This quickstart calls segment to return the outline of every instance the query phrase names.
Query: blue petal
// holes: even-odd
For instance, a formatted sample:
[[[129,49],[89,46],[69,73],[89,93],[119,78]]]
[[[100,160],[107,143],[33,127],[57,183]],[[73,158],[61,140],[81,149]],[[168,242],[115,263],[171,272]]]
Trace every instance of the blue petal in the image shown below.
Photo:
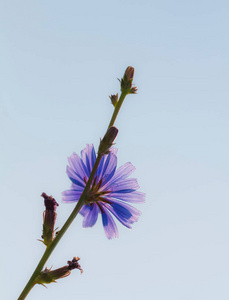
[[[86,205],[83,205],[79,213],[84,217],[90,212],[90,207]]]
[[[87,179],[90,175],[90,171],[87,166],[83,161],[81,158],[81,165],[83,169],[87,176]],[[82,157],[83,150],[81,151],[81,155]]]
[[[92,167],[92,169],[94,165],[96,160],[96,155],[95,150],[93,145],[92,144],[93,147],[91,153],[91,161],[90,159]]]
[[[83,187],[80,186],[73,183],[71,185],[71,189],[78,191],[84,192],[83,191],[85,187],[85,183]]]
[[[89,144],[91,145],[87,145],[85,149],[82,151],[81,152],[82,161],[83,161],[85,166],[86,166],[88,171],[89,171],[90,174],[91,172],[95,162],[96,158],[95,152],[93,144]]]
[[[135,191],[134,189],[124,189],[126,190],[121,190],[115,192],[117,193],[131,193]]]
[[[110,148],[109,152],[110,150],[110,153],[112,153],[117,156],[118,149],[116,148],[112,148],[114,147]]]
[[[111,205],[114,209],[119,215],[122,218],[127,220],[130,219],[132,215],[129,210],[122,205],[116,203],[112,203]]]
[[[99,180],[98,178],[101,177],[101,173],[102,171],[105,158],[105,155],[104,155],[101,160],[98,167],[96,172],[95,177],[97,176],[97,183]]]
[[[66,169],[67,174],[72,182],[76,185],[81,187],[85,187],[85,182],[71,169],[68,165],[67,167],[67,171]]]
[[[133,173],[135,169],[135,168],[130,162],[128,163],[127,163],[117,169],[112,179],[109,183],[110,186],[116,183],[116,182],[122,180],[120,179],[125,179]]]
[[[106,185],[108,183],[115,173],[116,169],[116,165],[111,172],[105,176],[104,177],[102,182],[102,186],[101,189],[104,190],[104,185]]]
[[[106,169],[104,169],[103,174],[103,176],[105,176],[111,173],[115,170],[116,170],[117,164],[117,156],[112,153],[109,153],[109,161],[108,165]]]
[[[84,228],[88,227],[92,227],[96,222],[98,217],[99,208],[98,208],[97,204],[94,203],[90,208],[89,206],[90,210],[91,211],[87,211],[89,212],[85,215],[83,222],[83,226]]]
[[[114,209],[110,209],[112,212],[113,214],[113,210],[123,221],[125,221],[130,224],[132,224],[137,221],[138,221],[138,219],[141,214],[141,212],[134,207],[128,204],[115,199],[111,199],[112,203],[109,205]]]
[[[101,173],[102,178],[106,173],[107,168],[109,165],[111,157],[111,156],[110,152],[105,158],[103,169]]]
[[[71,190],[67,190],[63,192],[62,193],[62,202],[67,203],[77,202],[79,199],[82,193],[81,191]]]
[[[116,198],[126,202],[133,203],[144,203],[145,201],[145,194],[141,192],[135,191],[128,193],[123,193],[119,191],[120,192],[111,192],[109,195],[109,197]]]
[[[109,164],[110,158],[110,152],[108,155],[104,155],[102,158],[98,168],[98,175],[97,182],[98,182],[103,178],[104,174],[105,173],[107,168]],[[101,165],[101,169],[100,167]]]
[[[140,188],[139,187],[137,180],[138,179],[133,178],[129,178],[127,179],[121,180],[116,182],[115,184],[111,185],[107,185],[107,189],[113,192],[117,192],[128,193],[132,192]]]
[[[113,208],[113,206],[106,203],[102,204],[119,220],[119,222],[125,226],[130,229],[132,228],[126,219],[122,218],[118,212]]]
[[[109,153],[109,154],[102,157],[104,158],[102,162],[103,163],[100,163],[97,174],[98,180],[99,182],[102,178],[103,180],[102,186],[103,184],[104,186],[104,182],[107,182],[107,178],[106,180],[107,177],[109,181],[110,180],[114,174],[116,169],[117,163],[117,158],[113,153]]]
[[[87,173],[85,172],[85,168],[84,164],[79,156],[75,153],[73,153],[73,155],[68,158],[68,161],[70,166],[79,177],[83,180],[85,178],[87,178]]]
[[[118,230],[116,225],[113,219],[107,209],[103,206],[101,211],[102,215],[102,220],[105,232],[106,235],[108,239],[110,239],[118,237]]]

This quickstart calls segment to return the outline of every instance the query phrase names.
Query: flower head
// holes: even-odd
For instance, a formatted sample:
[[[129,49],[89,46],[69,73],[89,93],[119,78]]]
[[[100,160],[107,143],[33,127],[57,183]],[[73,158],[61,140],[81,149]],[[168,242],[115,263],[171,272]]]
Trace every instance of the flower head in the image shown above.
[[[141,213],[137,209],[127,203],[143,203],[145,200],[145,194],[137,191],[139,187],[136,179],[132,178],[126,178],[136,169],[131,163],[127,163],[120,167],[116,171],[117,163],[117,149],[111,148],[109,154],[103,156],[97,170],[84,204],[79,213],[84,217],[83,223],[83,227],[92,227],[96,222],[99,214],[101,214],[104,229],[107,237],[110,239],[118,236],[118,232],[117,227],[111,215],[115,216],[122,224],[128,228],[130,228],[133,223],[137,221]],[[67,173],[72,183],[71,189],[63,192],[63,202],[69,203],[78,201],[84,189],[95,162],[96,160],[96,156],[94,146],[92,145],[87,145],[85,149],[81,151],[81,159],[75,152],[68,160],[70,166],[67,166]]]

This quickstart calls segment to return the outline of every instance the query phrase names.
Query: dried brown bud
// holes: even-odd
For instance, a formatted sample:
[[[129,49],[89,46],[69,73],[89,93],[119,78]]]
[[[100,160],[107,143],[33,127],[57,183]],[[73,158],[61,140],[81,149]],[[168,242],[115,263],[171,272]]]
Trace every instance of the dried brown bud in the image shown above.
[[[131,94],[136,94],[137,90],[138,90],[137,87],[132,87],[129,92]]]
[[[44,286],[47,284],[54,282],[56,282],[57,279],[63,278],[68,276],[71,274],[71,270],[75,269],[79,269],[81,272],[82,275],[83,271],[78,263],[78,262],[80,259],[79,257],[75,257],[71,260],[73,261],[68,261],[66,266],[53,270],[45,268],[45,269],[43,272],[42,270],[40,274],[36,279],[36,283],[41,284]]]
[[[44,199],[44,204],[46,208],[46,210],[51,210],[56,211],[57,206],[59,206],[59,205],[56,201],[52,196],[48,196],[46,193],[42,193],[42,195],[41,195]]]
[[[118,102],[119,99],[118,94],[118,93],[115,95],[113,95],[109,96],[111,100],[111,101],[114,106],[115,107]]]
[[[78,263],[78,261],[81,259],[78,257],[73,257],[72,261],[68,261],[67,264],[68,262],[68,266],[69,270],[72,270],[77,268],[78,269],[82,272],[80,273],[83,273],[83,269],[81,269],[81,267]]]
[[[46,208],[46,209],[43,214],[43,233],[42,237],[43,239],[43,243],[47,246],[49,246],[52,242],[54,240],[55,224],[57,216],[56,209],[58,205],[58,204],[52,196],[48,196],[46,193],[42,193],[42,195],[41,195],[44,199],[44,204]]]

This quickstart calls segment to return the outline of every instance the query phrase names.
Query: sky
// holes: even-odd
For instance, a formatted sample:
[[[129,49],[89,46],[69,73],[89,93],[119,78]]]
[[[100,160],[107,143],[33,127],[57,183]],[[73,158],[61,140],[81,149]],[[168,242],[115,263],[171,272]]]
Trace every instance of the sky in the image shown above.
[[[0,53],[1,67],[0,112],[1,168],[0,173],[1,223],[1,299],[17,299],[37,264],[44,251],[44,245],[37,240],[41,237],[42,226],[43,202],[40,196],[43,191],[52,196],[59,202],[57,225],[60,229],[75,205],[61,203],[61,193],[71,187],[66,172],[67,158],[74,152],[79,154],[87,143],[93,143],[96,148],[108,125],[113,110],[108,96],[120,92],[118,78],[122,77],[127,66],[133,66],[135,70],[134,84],[138,87],[138,95],[130,95],[126,98],[116,123],[119,132],[115,145],[118,149],[118,166],[130,161],[137,168],[131,177],[138,178],[141,191],[146,193],[146,203],[134,205],[143,213],[131,231],[118,224],[119,238],[111,240],[106,239],[100,218],[92,229],[82,229],[82,216],[77,217],[47,262],[46,267],[59,268],[75,256],[79,256],[84,273],[74,270],[71,275],[46,288],[36,285],[27,298],[32,300],[41,299],[122,300],[126,299],[187,300],[227,300],[229,296],[229,144],[228,140],[229,118],[229,54],[228,27],[229,2],[205,0],[181,1],[155,0],[79,1],[68,0],[32,1],[9,0],[0,2]]]

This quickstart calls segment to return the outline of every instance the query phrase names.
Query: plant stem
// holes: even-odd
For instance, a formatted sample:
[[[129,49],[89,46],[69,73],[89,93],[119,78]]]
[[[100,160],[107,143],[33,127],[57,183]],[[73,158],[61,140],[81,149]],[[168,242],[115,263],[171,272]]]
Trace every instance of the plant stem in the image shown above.
[[[112,126],[114,125],[116,119],[120,109],[126,96],[128,93],[128,91],[124,91],[126,92],[122,92],[120,96],[119,100],[116,105],[112,116],[111,120],[109,124],[108,129]]]
[[[55,248],[69,227],[77,215],[84,204],[85,199],[87,194],[89,190],[93,179],[100,162],[103,155],[104,154],[98,154],[97,158],[83,192],[80,198],[71,214],[53,241],[46,249],[41,259],[32,275],[18,299],[18,300],[22,300],[26,298],[30,291],[36,283],[36,279],[38,275],[39,275],[48,259]],[[113,126],[118,114],[124,100],[127,94],[127,92],[122,92],[120,96],[119,100],[114,110],[108,129],[112,126]]]
[[[98,155],[98,156],[88,180],[84,190],[79,200],[71,214],[51,244],[48,246],[36,268],[30,279],[22,292],[18,299],[19,300],[25,299],[25,298],[36,283],[36,279],[51,254],[60,240],[71,224],[83,205],[87,192],[88,192],[98,166],[102,157],[102,155]]]

